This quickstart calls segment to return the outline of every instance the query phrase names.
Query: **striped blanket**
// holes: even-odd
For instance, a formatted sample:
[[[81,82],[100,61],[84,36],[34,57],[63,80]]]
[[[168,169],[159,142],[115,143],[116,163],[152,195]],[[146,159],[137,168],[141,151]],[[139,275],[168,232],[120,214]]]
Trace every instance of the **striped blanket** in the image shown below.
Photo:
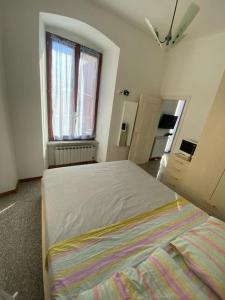
[[[194,228],[180,236],[171,242],[171,244],[182,256],[187,266],[220,297],[225,300],[225,223],[220,220],[213,217],[210,217],[207,222],[206,222],[201,225]]]
[[[82,293],[78,296],[78,300],[104,300],[108,299],[119,300],[141,300],[145,299],[154,300],[170,299],[199,300],[219,300],[218,296],[196,276],[190,271],[184,263],[178,262],[164,250],[160,248],[158,248],[145,260],[136,267],[134,268],[128,268],[123,271],[116,273],[111,277],[93,288]]]
[[[179,235],[192,228],[204,222],[208,219],[208,215],[184,199],[180,199],[153,211],[145,213],[127,220],[123,222],[95,230],[69,240],[58,243],[49,249],[47,260],[51,285],[51,294],[53,299],[74,299],[82,292],[95,286],[118,271],[119,272],[125,268],[135,266],[144,260],[158,247],[165,247],[168,243]]]

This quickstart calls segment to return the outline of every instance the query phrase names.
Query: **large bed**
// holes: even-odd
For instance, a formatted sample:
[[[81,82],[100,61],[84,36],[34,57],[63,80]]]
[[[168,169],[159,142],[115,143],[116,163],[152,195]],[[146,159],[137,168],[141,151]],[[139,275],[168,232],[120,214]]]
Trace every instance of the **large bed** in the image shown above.
[[[45,171],[42,182],[43,263],[45,291],[45,299],[93,299],[110,299],[106,291],[113,295],[117,288],[121,289],[120,276],[126,277],[130,289],[132,281],[129,276],[133,277],[137,275],[146,259],[154,254],[158,259],[167,260],[177,257],[175,263],[180,273],[180,268],[187,273],[178,254],[170,250],[175,248],[171,243],[186,232],[207,222],[209,215],[185,200],[130,161],[119,161],[70,167]],[[202,290],[212,299],[219,299],[204,282],[196,280],[193,274],[194,281],[193,288]],[[163,296],[152,297],[142,296],[150,290],[144,287],[143,294],[139,297],[140,288],[130,294],[136,294],[135,299],[159,299]],[[111,299],[133,299],[119,294]],[[153,276],[155,271],[152,263],[148,267],[151,271],[149,276]],[[169,295],[168,284],[163,290]],[[140,278],[135,278],[136,285]],[[175,262],[171,261],[171,266],[166,266],[170,268]],[[143,279],[139,285],[143,284]]]

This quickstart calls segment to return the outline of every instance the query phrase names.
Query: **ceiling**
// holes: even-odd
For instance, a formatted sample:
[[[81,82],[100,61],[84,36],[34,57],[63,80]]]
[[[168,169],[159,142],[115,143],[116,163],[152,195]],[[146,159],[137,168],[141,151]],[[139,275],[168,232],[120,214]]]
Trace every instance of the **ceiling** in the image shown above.
[[[148,30],[144,20],[146,16],[150,19],[152,24],[159,30],[161,37],[163,37],[167,34],[171,20],[176,0],[92,0],[95,2],[103,6],[107,9],[124,18],[135,25],[144,30]],[[192,37],[197,37],[204,36],[225,30],[225,0],[196,0],[194,2],[200,5],[200,11],[186,32]],[[174,28],[179,25],[179,22],[187,8],[190,4],[192,0],[179,0],[174,24]]]

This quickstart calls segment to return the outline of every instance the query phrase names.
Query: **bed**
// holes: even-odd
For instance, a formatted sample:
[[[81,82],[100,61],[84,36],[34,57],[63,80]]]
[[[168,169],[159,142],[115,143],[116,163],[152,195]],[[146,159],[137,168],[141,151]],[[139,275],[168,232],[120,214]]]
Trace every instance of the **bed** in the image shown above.
[[[80,166],[70,167],[45,171],[42,182],[43,264],[45,291],[45,299],[110,299],[106,291],[117,294],[113,299],[133,299],[124,293],[130,289],[133,281],[135,289],[138,281],[143,285],[145,281],[137,277],[143,272],[141,268],[145,268],[148,260],[149,276],[157,273],[152,262],[149,267],[149,257],[154,256],[169,261],[168,254],[171,259],[171,265],[166,267],[177,266],[179,275],[181,269],[186,277],[188,272],[185,268],[179,252],[175,250],[171,243],[178,237],[206,222],[209,216],[204,212],[190,203],[162,184],[136,165],[129,161],[119,161]],[[193,288],[203,290],[209,299],[219,299],[204,282],[197,280],[193,274]],[[134,299],[160,299],[156,297],[143,298],[144,294]],[[142,293],[146,293],[150,290],[145,287]],[[131,295],[137,294],[141,289],[137,289]],[[162,290],[169,289],[167,284]],[[120,289],[123,281],[123,292]],[[119,298],[118,290],[122,293]],[[177,261],[172,261],[175,256]]]

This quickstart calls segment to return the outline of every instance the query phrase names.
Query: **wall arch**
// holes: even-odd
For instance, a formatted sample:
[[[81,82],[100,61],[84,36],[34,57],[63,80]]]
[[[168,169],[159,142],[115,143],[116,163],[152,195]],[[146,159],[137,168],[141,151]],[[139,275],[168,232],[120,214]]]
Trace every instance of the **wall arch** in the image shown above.
[[[103,53],[103,59],[101,77],[101,83],[99,96],[98,113],[96,133],[96,140],[99,142],[97,156],[97,161],[101,162],[106,161],[109,141],[109,135],[111,120],[115,90],[119,58],[120,50],[118,46],[100,31],[86,23],[76,19],[50,13],[42,12],[39,15],[39,50],[40,60],[41,92],[42,114],[42,124],[43,146],[43,155],[46,168],[48,164],[47,153],[48,132],[47,129],[47,106],[46,83],[46,68],[45,45],[45,31],[48,26],[60,29],[87,41],[93,45]]]

